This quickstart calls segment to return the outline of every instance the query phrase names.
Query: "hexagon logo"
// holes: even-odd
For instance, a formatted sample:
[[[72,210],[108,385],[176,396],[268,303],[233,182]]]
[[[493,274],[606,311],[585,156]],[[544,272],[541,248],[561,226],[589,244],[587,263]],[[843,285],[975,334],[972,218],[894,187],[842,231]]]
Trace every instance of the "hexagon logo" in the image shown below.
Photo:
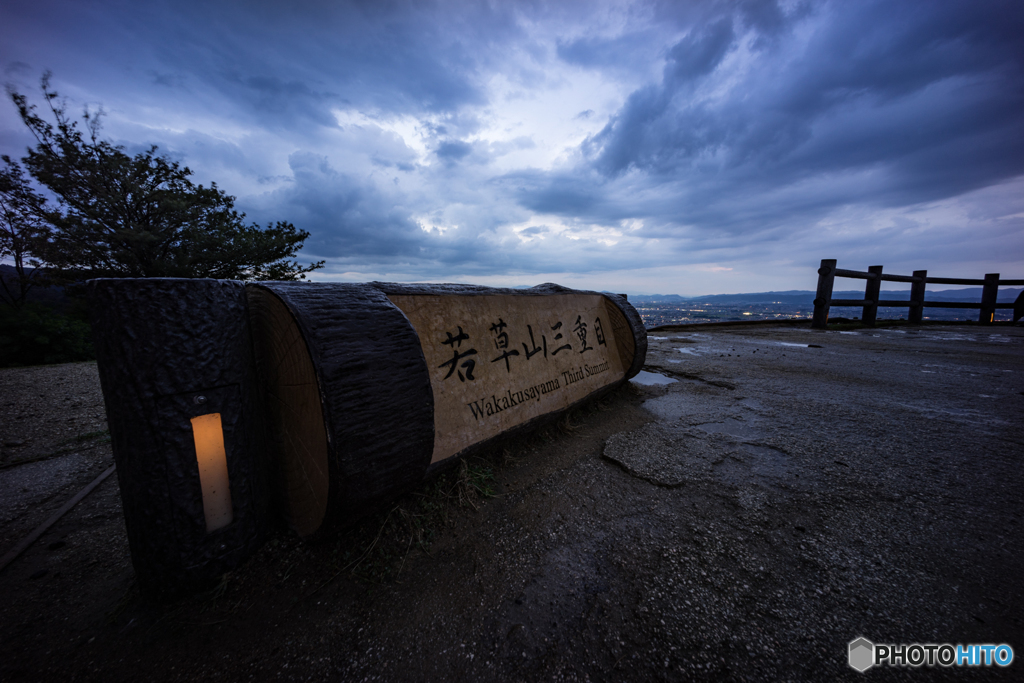
[[[862,637],[849,643],[849,657],[848,661],[850,666],[859,672],[863,672],[873,666],[874,661],[874,647],[873,643]]]

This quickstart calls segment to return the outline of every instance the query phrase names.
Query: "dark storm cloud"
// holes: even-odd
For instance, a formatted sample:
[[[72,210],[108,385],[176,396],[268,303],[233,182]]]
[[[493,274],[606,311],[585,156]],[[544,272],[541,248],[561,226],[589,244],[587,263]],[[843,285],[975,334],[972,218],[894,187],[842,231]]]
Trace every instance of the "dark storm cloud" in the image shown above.
[[[666,68],[665,81],[676,81],[675,87],[688,82],[695,78],[706,75],[716,68],[734,41],[734,34],[731,18],[725,17],[697,30],[693,30],[669,50],[669,64]]]
[[[325,157],[309,152],[293,153],[288,159],[294,181],[268,199],[271,206],[283,208],[292,221],[313,234],[307,248],[322,257],[342,259],[382,259],[419,257],[427,243],[426,236],[418,226],[410,221],[405,212],[389,207],[389,200],[375,184],[335,169]]]
[[[371,268],[436,280],[460,274],[590,272],[692,262],[790,258],[797,242],[817,259],[823,249],[868,254],[875,244],[892,254],[923,253],[955,261],[971,228],[934,227],[916,212],[922,202],[940,202],[997,187],[985,197],[989,233],[975,245],[1020,241],[1022,229],[1010,193],[997,188],[1024,174],[1024,9],[1020,2],[828,2],[756,0],[542,3],[268,1],[163,2],[11,2],[0,25],[0,68],[17,89],[31,93],[47,67],[77,112],[83,104],[108,108],[108,134],[133,151],[153,143],[196,170],[197,182],[218,181],[258,221],[289,220],[312,233],[305,252],[328,259],[333,270]],[[893,210],[891,225],[833,233],[820,226],[825,219]],[[19,154],[30,141],[9,107],[0,113],[0,152]],[[950,212],[972,221],[984,211],[973,205]],[[1020,261],[1020,248],[1004,250]]]
[[[597,214],[602,204],[602,188],[600,184],[593,181],[602,179],[573,174],[555,175],[531,171],[521,171],[504,176],[494,181],[515,196],[522,205],[538,213],[588,216]]]
[[[343,98],[335,92],[319,90],[300,80],[286,80],[274,75],[245,75],[233,69],[220,74],[219,84],[222,89],[228,90],[263,122],[291,126],[297,123],[311,123],[321,126],[333,126],[336,122],[329,108],[345,103]]]
[[[486,6],[458,5],[458,12],[443,4],[306,2],[302,3],[196,2],[186,1],[142,5],[112,1],[104,3],[41,2],[21,5],[22,20],[37,31],[9,37],[24,45],[38,72],[64,60],[53,53],[86,54],[93,60],[105,60],[109,68],[130,70],[146,65],[154,83],[199,91],[213,90],[239,113],[265,125],[332,124],[332,107],[381,108],[390,111],[449,111],[484,101],[473,71],[486,66],[486,56],[476,48],[481,41],[500,42],[513,37],[516,27],[508,12]],[[45,50],[30,45],[45,43]]]
[[[456,140],[457,141],[446,141],[441,143],[438,147],[435,153],[440,159],[448,161],[457,161],[462,159],[469,155],[472,151],[472,145],[465,142]]]
[[[781,187],[813,176],[871,171],[885,177],[887,186],[880,202],[898,205],[951,196],[1024,172],[1024,67],[1022,10],[1016,4],[930,3],[927,13],[917,4],[840,3],[797,54],[785,54],[792,46],[778,43],[750,52],[755,64],[725,98],[690,98],[694,80],[711,78],[735,40],[728,16],[699,26],[671,48],[661,83],[636,90],[604,129],[585,143],[594,167],[610,178],[632,169],[650,174],[653,182],[671,182],[690,175],[706,181],[712,172],[720,180],[709,189],[721,194]],[[833,200],[859,200],[866,193],[854,182]]]
[[[618,72],[631,72],[644,71],[657,56],[659,49],[655,37],[650,30],[632,32],[617,36],[609,37],[587,35],[564,41],[557,41],[556,52],[558,57],[568,63],[585,67]]]
[[[409,206],[402,206],[403,195],[393,189],[336,169],[326,157],[306,152],[293,154],[288,158],[293,180],[264,199],[263,204],[289,216],[291,221],[312,233],[306,250],[334,263],[337,268],[360,269],[400,263],[407,272],[419,273],[419,277],[436,277],[436,273],[455,267],[466,273],[489,274],[500,272],[558,268],[568,263],[581,270],[591,267],[591,259],[600,257],[600,250],[590,250],[586,258],[556,246],[569,246],[564,238],[522,250],[506,249],[510,235],[498,231],[453,229],[441,235],[428,233],[421,224],[411,219]],[[529,237],[549,232],[545,226],[534,226],[524,231]],[[264,220],[265,208],[249,218]]]

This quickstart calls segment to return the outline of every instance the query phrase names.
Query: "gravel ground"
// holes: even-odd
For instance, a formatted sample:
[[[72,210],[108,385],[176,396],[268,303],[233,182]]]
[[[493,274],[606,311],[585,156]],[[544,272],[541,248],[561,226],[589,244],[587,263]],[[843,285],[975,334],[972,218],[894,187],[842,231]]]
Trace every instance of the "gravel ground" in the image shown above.
[[[323,543],[302,543],[280,528],[253,559],[209,593],[169,605],[151,605],[137,596],[113,476],[0,575],[0,677],[4,680],[829,680],[962,678],[961,668],[881,668],[859,675],[846,664],[847,644],[860,635],[876,643],[1007,643],[1022,653],[1022,556],[1024,328],[959,326],[839,332],[765,326],[736,328],[683,328],[652,333],[646,370],[676,381],[660,385],[630,385],[545,430],[481,456]],[[34,458],[67,449],[67,438],[104,429],[87,407],[99,405],[93,364],[0,371],[5,400],[32,417],[2,421],[2,441],[33,440]],[[3,554],[46,506],[56,507],[110,463],[109,446],[92,436],[83,448],[0,470]],[[985,679],[1020,680],[1022,661],[978,671]],[[63,392],[80,397],[83,420],[61,406]],[[4,446],[4,463],[27,456],[24,446]],[[75,393],[57,382],[75,377]]]
[[[95,362],[23,368],[0,369],[0,555],[5,553],[50,516],[78,491],[114,462],[109,447],[104,407]]]

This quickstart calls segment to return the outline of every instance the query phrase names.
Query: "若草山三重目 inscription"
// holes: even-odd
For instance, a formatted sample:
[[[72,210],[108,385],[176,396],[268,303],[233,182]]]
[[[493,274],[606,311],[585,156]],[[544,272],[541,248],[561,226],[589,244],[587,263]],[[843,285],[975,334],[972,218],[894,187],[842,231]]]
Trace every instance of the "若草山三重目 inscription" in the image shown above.
[[[568,407],[596,390],[622,379],[632,359],[616,336],[632,335],[621,312],[601,294],[567,294],[547,296],[483,295],[479,296],[392,295],[387,297],[406,315],[419,337],[430,377],[434,401],[435,436],[432,462],[436,463],[532,419]]]

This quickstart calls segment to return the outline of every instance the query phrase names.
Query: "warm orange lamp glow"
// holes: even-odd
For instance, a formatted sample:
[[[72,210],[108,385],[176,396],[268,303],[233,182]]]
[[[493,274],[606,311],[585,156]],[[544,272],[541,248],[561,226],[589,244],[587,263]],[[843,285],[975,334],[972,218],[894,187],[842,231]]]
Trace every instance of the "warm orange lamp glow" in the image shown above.
[[[232,523],[233,515],[221,417],[220,413],[213,413],[191,418],[201,485],[207,533]]]

